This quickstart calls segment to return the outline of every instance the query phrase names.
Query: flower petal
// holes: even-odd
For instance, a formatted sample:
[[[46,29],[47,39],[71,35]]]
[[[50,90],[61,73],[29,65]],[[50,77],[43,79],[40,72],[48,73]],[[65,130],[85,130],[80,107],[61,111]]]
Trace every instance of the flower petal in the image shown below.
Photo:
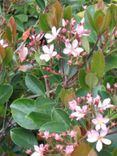
[[[52,43],[50,46],[50,50],[52,53],[54,49],[54,45]]]
[[[39,156],[39,153],[37,152],[33,152],[35,153],[31,154],[31,156]]]
[[[47,33],[45,35],[46,40],[47,39],[51,39],[53,36],[51,34]]]
[[[46,45],[42,47],[42,50],[45,52],[43,53],[49,54],[50,52],[49,47],[48,49],[48,45],[47,47]]]
[[[56,36],[57,30],[56,32],[56,27],[54,25],[52,28],[52,35],[55,36]]]
[[[99,153],[101,150],[102,150],[103,146],[102,142],[99,140],[98,141],[96,144],[96,148]]]
[[[109,145],[111,144],[111,140],[104,138],[103,137],[102,141],[104,144]]]
[[[63,51],[64,54],[69,54],[70,52],[71,51],[67,48],[66,47]]]
[[[40,59],[43,60],[45,60],[47,63],[50,59],[50,56],[47,54],[42,54],[41,56],[40,54]]]
[[[72,42],[72,46],[74,49],[78,47],[78,41],[76,39]]]
[[[99,123],[98,125],[97,123],[96,127],[95,127],[97,131],[101,128]]]
[[[52,58],[53,57],[57,55],[57,52],[55,50],[52,54]]]

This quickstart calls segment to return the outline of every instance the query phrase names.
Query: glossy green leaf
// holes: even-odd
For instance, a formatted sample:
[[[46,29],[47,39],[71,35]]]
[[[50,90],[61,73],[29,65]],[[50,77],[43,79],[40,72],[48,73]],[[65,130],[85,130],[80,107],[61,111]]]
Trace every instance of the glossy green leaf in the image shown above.
[[[28,117],[31,118],[38,127],[39,129],[40,127],[41,126],[46,123],[50,121],[51,121],[51,117],[50,114],[39,113],[37,112],[33,112],[29,114]]]
[[[68,114],[63,110],[61,109],[53,109],[52,113],[52,117],[53,121],[62,122],[63,122],[63,123],[66,127],[70,128],[71,122],[71,121]]]
[[[38,96],[44,95],[45,92],[44,87],[41,81],[38,80],[36,76],[29,74],[27,74],[25,78],[25,81],[27,88],[35,94],[40,95]]]
[[[110,8],[108,8],[105,15],[102,26],[100,27],[102,27],[101,31],[102,33],[108,29],[111,23],[111,21],[112,17]]]
[[[38,144],[37,141],[36,137],[34,135],[31,131],[23,129],[24,128],[14,128],[10,130],[10,135],[13,142],[17,145],[23,148],[30,149],[28,148],[33,148],[33,146]]]
[[[85,13],[86,22],[90,25],[91,25],[91,26],[96,32],[96,29],[94,21],[95,8],[92,4],[91,6],[87,7],[87,9]]]
[[[11,85],[6,84],[4,85],[0,85],[0,104],[3,104],[8,101],[11,96],[13,92],[13,89]]]
[[[83,88],[87,88],[88,87],[85,81],[86,73],[87,72],[83,69],[81,69],[79,73],[79,77],[78,75],[80,86]]]
[[[24,14],[19,14],[14,17],[19,20],[23,23],[28,21],[28,16]]]
[[[12,103],[10,107],[11,107],[11,109],[12,115],[15,121],[22,127],[28,129],[38,129],[38,126],[27,116],[32,112],[37,112],[37,109],[35,105],[33,100],[29,99],[18,99],[16,100]]]
[[[44,9],[45,7],[45,1],[43,0],[35,0],[38,5],[41,9]]]
[[[89,54],[90,50],[90,47],[88,39],[86,36],[84,36],[81,38],[82,46],[87,53]]]
[[[97,84],[98,83],[98,79],[94,73],[88,73],[85,78],[86,84],[88,85],[90,89],[94,88]]]
[[[105,58],[102,52],[95,52],[93,55],[91,63],[91,71],[97,75],[98,77],[102,77],[105,71]]]
[[[114,54],[114,53],[106,57],[106,67],[105,68],[106,72],[115,68],[116,70],[117,68],[117,54]]]
[[[63,123],[64,122],[60,122],[52,121],[53,122],[49,122],[45,124],[40,127],[40,131],[47,131],[51,133],[60,133],[65,131],[68,130],[68,126],[67,128]]]
[[[37,111],[41,113],[47,114],[51,114],[51,112],[54,106],[55,107],[56,106],[56,102],[53,100],[48,99],[50,98],[44,97],[38,97],[35,102],[36,108],[37,106]]]
[[[42,31],[46,32],[50,30],[50,29],[47,18],[48,18],[48,15],[46,14],[40,14],[40,18],[39,27]]]
[[[70,20],[72,17],[72,7],[70,6],[68,6],[64,8],[64,19],[66,19]]]

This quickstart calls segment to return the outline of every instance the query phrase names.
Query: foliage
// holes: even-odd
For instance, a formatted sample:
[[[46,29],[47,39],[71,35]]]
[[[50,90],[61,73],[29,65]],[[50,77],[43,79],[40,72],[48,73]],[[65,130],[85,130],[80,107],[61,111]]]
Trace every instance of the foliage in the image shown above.
[[[0,9],[0,120],[0,145],[0,155],[27,155],[35,156],[40,155],[81,156],[116,156],[117,150],[117,66],[117,7],[116,0],[108,1],[110,0],[92,0],[78,0],[74,1],[70,0],[21,0],[8,0],[6,1],[0,1],[1,6]]]

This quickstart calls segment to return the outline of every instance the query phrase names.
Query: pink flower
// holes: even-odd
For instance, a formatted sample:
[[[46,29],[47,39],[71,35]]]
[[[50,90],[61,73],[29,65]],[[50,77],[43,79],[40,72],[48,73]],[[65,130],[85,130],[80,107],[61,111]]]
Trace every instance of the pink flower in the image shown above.
[[[109,119],[107,118],[102,118],[104,117],[100,114],[98,114],[95,119],[92,120],[92,121],[95,126],[96,130],[101,130],[99,129],[106,130],[107,129],[106,125],[109,121]]]
[[[101,99],[102,98],[98,95],[93,99],[93,103],[98,105]]]
[[[69,155],[74,151],[74,146],[72,145],[67,145],[65,151],[66,154]]]
[[[73,40],[72,44],[68,43],[66,43],[66,45],[64,46],[66,46],[64,50],[63,51],[64,54],[73,55],[75,57],[79,56],[84,50],[82,49],[84,48],[78,47],[78,42],[75,38],[75,40]]]
[[[36,151],[32,154],[30,155],[33,156],[44,156],[44,154],[45,148],[43,144],[39,145],[41,146],[34,145],[34,150]]]
[[[45,38],[46,38],[48,43],[49,43],[56,39],[61,29],[60,27],[58,30],[57,30],[55,26],[53,26],[51,32],[52,30],[52,34],[48,33],[45,34]]]
[[[81,21],[80,26],[79,24],[76,28],[76,31],[79,37],[85,36],[89,36],[90,32],[89,30],[84,28],[84,17]]]
[[[76,132],[72,130],[73,131],[68,131],[67,133],[71,138],[75,138],[77,134]]]
[[[57,150],[61,150],[59,151],[63,150],[63,145],[59,144],[57,145],[56,146]]]
[[[87,102],[88,104],[92,104],[93,103],[93,99],[92,95],[88,93],[86,97]]]
[[[76,110],[77,104],[78,103],[74,100],[73,100],[69,102],[69,107],[72,111]]]
[[[117,90],[117,83],[115,83],[114,86]]]
[[[70,118],[76,118],[76,120],[80,120],[81,118],[85,118],[83,117],[87,114],[88,108],[88,106],[86,105],[81,108],[80,106],[78,106],[76,108],[76,112],[73,112],[70,116]]]
[[[110,83],[107,83],[106,87],[109,91],[111,88]]]
[[[111,100],[110,98],[106,98],[108,99],[103,99],[105,100],[101,103],[100,101],[98,106],[100,109],[101,110],[106,110],[106,109],[114,107],[114,105],[110,104]]]
[[[55,138],[56,141],[63,141],[63,139],[59,134],[55,134],[54,138]]]
[[[96,144],[96,148],[99,153],[102,149],[103,148],[103,144],[110,145],[111,144],[111,140],[105,138],[106,134],[107,136],[107,131],[101,131],[99,134],[99,132],[95,130],[92,130],[88,132],[87,135],[88,136],[87,141],[91,143],[98,142]]]
[[[49,132],[47,131],[45,131],[43,137],[43,138],[48,139],[50,136]]]
[[[54,45],[53,44],[49,46],[51,47],[46,46],[46,45],[42,47],[42,48],[44,52],[44,54],[41,54],[40,57],[41,60],[45,60],[47,62],[52,58],[58,54],[56,53],[58,52],[54,51]]]
[[[28,54],[28,48],[23,45],[23,47],[22,45],[18,52],[19,57],[20,61],[21,62],[25,61],[26,58]]]

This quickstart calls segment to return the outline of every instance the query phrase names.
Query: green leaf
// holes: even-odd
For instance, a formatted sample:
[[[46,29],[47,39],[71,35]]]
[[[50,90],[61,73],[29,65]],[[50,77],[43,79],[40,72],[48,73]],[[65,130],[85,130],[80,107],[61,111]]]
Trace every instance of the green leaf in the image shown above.
[[[25,78],[25,81],[27,88],[35,94],[40,95],[38,96],[44,95],[45,92],[42,82],[38,80],[36,76],[29,74],[27,74]]]
[[[106,58],[106,67],[105,68],[106,72],[115,68],[117,69],[117,54],[113,54],[115,53],[112,54],[107,57]]]
[[[104,19],[105,15],[102,10],[97,10],[94,15],[94,21],[95,27],[97,32],[100,33],[102,32],[102,26]]]
[[[53,109],[52,113],[52,117],[53,121],[62,122],[63,122],[63,123],[66,127],[70,128],[71,122],[71,121],[68,114],[63,110],[61,109]]]
[[[28,148],[33,148],[33,146],[38,144],[37,141],[36,137],[34,135],[31,131],[23,129],[24,128],[14,128],[10,130],[10,135],[13,142],[17,145],[23,148],[30,149]]]
[[[116,127],[112,129],[111,128],[111,133],[113,134],[107,135],[107,138],[111,140],[112,142],[110,146],[110,147],[114,149],[117,148],[117,127]]]
[[[83,88],[87,88],[88,87],[85,81],[86,73],[87,72],[83,69],[81,69],[79,73],[79,82],[81,87]]]
[[[35,104],[37,108],[38,112],[46,114],[51,114],[51,112],[54,106],[55,107],[56,106],[56,102],[53,100],[48,99],[50,98],[44,97],[38,97],[35,102]]]
[[[98,79],[94,73],[88,73],[85,78],[86,84],[88,85],[90,89],[94,88],[97,84],[98,83]]]
[[[13,92],[13,89],[11,85],[6,85],[8,84],[4,85],[0,85],[0,104],[3,104],[8,101],[11,96]]]
[[[40,14],[40,18],[39,27],[43,32],[46,32],[50,30],[50,29],[48,22],[48,18],[47,20],[48,16],[47,14]]]
[[[94,28],[92,29],[96,31],[96,29],[94,21],[95,8],[92,4],[91,6],[87,7],[87,9],[85,13],[86,24],[87,23],[89,26],[90,24],[92,28]]]
[[[66,8],[65,6],[64,13],[64,19],[66,19],[70,20],[72,17],[72,7],[71,6],[67,6]]]
[[[23,23],[28,21],[28,16],[24,14],[19,14],[15,16],[15,19],[17,19],[21,21]]]
[[[38,126],[27,116],[32,112],[37,112],[37,109],[35,105],[33,100],[29,99],[18,99],[16,100],[12,103],[10,107],[11,107],[11,109],[12,115],[15,121],[22,127],[28,129],[38,129]]]
[[[84,36],[81,38],[82,46],[87,53],[89,54],[90,50],[90,47],[88,39],[86,36]]]
[[[104,17],[103,23],[101,27],[102,27],[101,31],[102,33],[107,30],[110,25],[112,17],[110,8],[108,8],[106,12],[106,15]]]
[[[49,131],[51,133],[61,133],[69,129],[62,123],[64,122],[60,122],[52,121],[53,122],[49,122],[45,124],[40,127],[40,131]]]
[[[29,114],[28,117],[32,119],[39,129],[40,127],[41,126],[46,123],[50,121],[51,121],[51,116],[48,114],[41,113],[35,112],[33,112]]]
[[[13,52],[12,48],[8,47],[10,48],[6,48],[5,51],[6,55],[4,60],[4,64],[9,64],[11,61],[13,57]]]
[[[91,63],[91,71],[97,75],[98,77],[102,77],[105,71],[105,58],[102,52],[95,52],[93,55]]]
[[[81,96],[86,96],[88,94],[89,90],[88,88],[79,88],[76,93],[76,96],[83,97]]]
[[[43,0],[35,0],[38,5],[41,9],[44,9],[45,7],[45,1]]]

